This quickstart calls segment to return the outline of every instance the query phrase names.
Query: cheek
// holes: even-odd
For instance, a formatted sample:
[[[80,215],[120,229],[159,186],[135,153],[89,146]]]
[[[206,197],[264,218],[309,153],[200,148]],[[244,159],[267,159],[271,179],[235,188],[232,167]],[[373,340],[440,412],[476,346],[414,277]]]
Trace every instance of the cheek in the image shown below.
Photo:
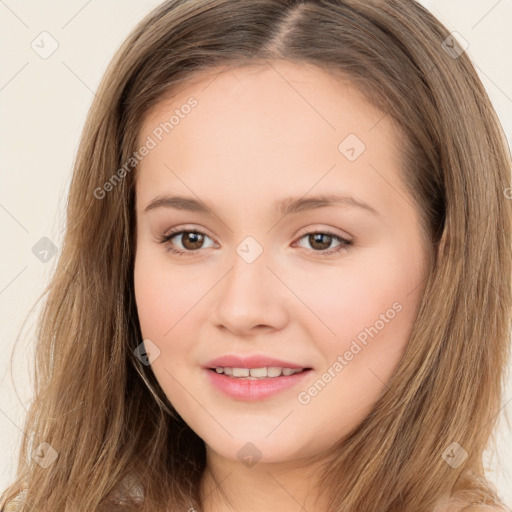
[[[346,272],[340,269],[319,280],[312,277],[303,283],[302,296],[306,296],[316,317],[311,316],[309,334],[323,353],[324,371],[332,371],[337,375],[331,388],[338,397],[343,396],[345,401],[351,401],[354,381],[358,383],[355,395],[373,400],[393,373],[409,340],[421,293],[420,281],[422,268],[416,259],[400,259],[398,254],[392,254],[388,251],[369,261],[360,261],[348,267]],[[342,359],[338,371],[332,368],[340,355]],[[352,404],[355,410],[365,401]]]
[[[393,373],[409,340],[411,328],[415,318],[417,295],[412,293],[406,279],[400,279],[394,274],[381,275],[381,282],[375,282],[375,276],[367,273],[361,273],[361,278],[353,277],[329,282],[325,295],[319,293],[313,297],[319,309],[315,311],[335,333],[313,335],[316,345],[322,349],[324,366],[318,369],[317,380],[308,388],[301,389],[299,399],[301,412],[310,418],[318,416],[313,422],[322,430],[327,439],[333,439],[347,433],[365,417],[386,387],[386,383]],[[332,297],[338,297],[333,306]],[[324,421],[328,415],[331,421]]]
[[[375,324],[379,331],[401,328],[413,321],[416,312],[417,294],[412,292],[417,279],[402,266],[373,263],[356,267],[352,266],[322,275],[311,275],[305,279],[296,280],[294,290],[303,301],[313,316],[308,313],[304,318],[311,317],[310,323],[314,321],[317,331],[325,341],[331,340],[334,347],[344,341],[350,340],[363,333],[360,337],[364,339],[364,332]]]
[[[172,268],[165,264],[165,256],[156,258],[144,255],[142,251],[135,262],[134,275],[134,285],[137,308],[142,334],[145,338],[166,339],[172,337],[172,331],[182,322],[187,322],[186,316],[206,291],[206,282],[194,278],[192,272],[184,267]]]
[[[199,298],[206,293],[205,284],[188,277],[189,271],[174,267],[172,271],[166,263],[148,254],[146,259],[142,250],[136,259],[134,271],[134,285],[138,316],[143,340],[150,339],[159,348],[159,355],[151,364],[151,369],[171,403],[180,411],[187,410],[190,405],[183,391],[183,385],[196,396],[197,392],[194,388],[194,381],[190,375],[190,368],[184,364],[191,356],[191,336],[198,322],[197,316]]]

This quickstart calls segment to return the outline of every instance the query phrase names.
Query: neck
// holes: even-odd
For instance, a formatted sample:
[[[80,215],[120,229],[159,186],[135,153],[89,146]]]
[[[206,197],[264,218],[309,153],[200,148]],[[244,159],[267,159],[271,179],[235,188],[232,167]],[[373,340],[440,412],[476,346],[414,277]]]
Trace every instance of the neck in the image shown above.
[[[207,464],[201,483],[201,497],[203,505],[203,512],[261,512],[271,510],[278,510],[282,512],[303,512],[307,510],[311,512],[324,512],[327,508],[327,504],[320,499],[320,494],[316,489],[320,467],[319,462],[312,462],[304,459],[273,463],[264,463],[258,462],[250,467],[241,461],[224,458],[207,447]]]

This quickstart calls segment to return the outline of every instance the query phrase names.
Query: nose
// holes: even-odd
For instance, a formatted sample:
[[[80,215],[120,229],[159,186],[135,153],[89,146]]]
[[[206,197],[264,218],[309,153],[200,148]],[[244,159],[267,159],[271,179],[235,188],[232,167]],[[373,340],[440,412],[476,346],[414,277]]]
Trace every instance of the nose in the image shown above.
[[[279,271],[269,268],[267,254],[263,252],[255,261],[249,262],[237,254],[233,258],[233,264],[231,268],[216,288],[214,299],[213,322],[217,327],[226,329],[239,336],[250,335],[256,329],[279,330],[283,328],[288,320],[287,306],[290,293],[276,275]]]

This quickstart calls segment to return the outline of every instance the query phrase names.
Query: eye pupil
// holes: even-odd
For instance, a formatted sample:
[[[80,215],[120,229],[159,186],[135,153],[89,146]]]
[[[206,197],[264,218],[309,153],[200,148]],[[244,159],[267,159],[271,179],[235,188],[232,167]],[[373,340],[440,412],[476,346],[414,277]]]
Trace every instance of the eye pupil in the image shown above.
[[[332,242],[332,236],[327,234],[321,233],[316,233],[314,234],[310,234],[309,237],[309,243],[310,241],[312,247],[314,247],[317,242],[320,243],[321,247],[316,247],[316,248],[320,250],[324,250],[329,248]],[[327,238],[327,242],[321,243],[322,241],[325,237]]]
[[[168,249],[171,253],[182,255],[187,254],[198,253],[203,247],[205,237],[210,238],[200,231],[183,230],[181,231],[175,231],[168,235],[162,237],[160,243],[165,243],[169,242],[172,245],[177,244],[182,246],[182,249],[172,247]],[[341,237],[328,232],[316,232],[305,233],[300,239],[307,239],[310,246],[310,251],[323,255],[329,255],[342,250],[347,250],[352,244],[352,242],[345,240]],[[340,245],[331,250],[331,245],[333,241],[337,241]],[[176,242],[171,241],[176,238]]]
[[[182,242],[183,246],[187,249],[192,250],[199,248],[200,248],[204,238],[202,234],[195,232],[185,232]],[[190,240],[192,245],[188,245]]]

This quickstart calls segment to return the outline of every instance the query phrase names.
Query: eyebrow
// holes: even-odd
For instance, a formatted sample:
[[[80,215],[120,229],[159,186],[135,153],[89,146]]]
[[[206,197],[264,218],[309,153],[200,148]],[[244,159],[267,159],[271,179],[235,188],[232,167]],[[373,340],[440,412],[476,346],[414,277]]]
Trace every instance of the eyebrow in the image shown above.
[[[335,206],[345,206],[362,209],[376,216],[382,215],[369,204],[352,196],[328,194],[305,197],[289,197],[276,202],[274,205],[275,210],[283,215],[296,214],[324,207]],[[160,207],[170,208],[192,212],[208,214],[213,211],[202,201],[197,199],[181,196],[158,196],[149,203],[144,210],[145,213]]]

